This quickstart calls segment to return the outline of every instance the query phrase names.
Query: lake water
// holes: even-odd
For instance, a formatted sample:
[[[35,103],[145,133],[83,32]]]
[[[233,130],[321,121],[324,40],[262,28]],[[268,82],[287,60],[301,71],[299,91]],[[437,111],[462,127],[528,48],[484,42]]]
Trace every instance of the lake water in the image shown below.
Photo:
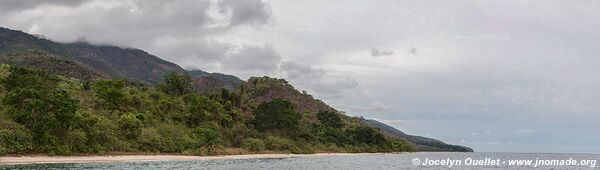
[[[600,155],[582,154],[529,154],[507,153],[411,153],[409,154],[376,154],[345,156],[322,156],[287,158],[251,159],[223,160],[172,161],[140,161],[109,163],[65,164],[18,165],[6,166],[0,166],[0,169],[168,169],[172,170],[187,169],[296,169],[300,170],[311,169],[336,169],[340,170],[369,169],[385,170],[390,169],[599,169],[598,160],[600,160]]]

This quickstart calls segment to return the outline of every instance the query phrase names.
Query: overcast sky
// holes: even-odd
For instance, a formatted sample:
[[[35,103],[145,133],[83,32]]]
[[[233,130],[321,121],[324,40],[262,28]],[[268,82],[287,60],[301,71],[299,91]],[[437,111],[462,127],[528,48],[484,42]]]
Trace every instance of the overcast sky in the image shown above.
[[[500,0],[495,1],[399,0],[357,0],[353,1],[291,0],[184,0],[154,1],[136,0],[42,1],[2,0],[0,4],[0,26],[41,35],[60,42],[70,42],[84,39],[89,42],[139,48],[189,69],[193,68],[236,75],[242,78],[266,75],[288,79],[295,87],[308,92],[350,115],[360,115],[382,121],[409,133],[438,139],[451,143],[473,147],[476,151],[517,152],[560,152],[599,153],[600,105],[600,2],[591,0],[554,1]]]

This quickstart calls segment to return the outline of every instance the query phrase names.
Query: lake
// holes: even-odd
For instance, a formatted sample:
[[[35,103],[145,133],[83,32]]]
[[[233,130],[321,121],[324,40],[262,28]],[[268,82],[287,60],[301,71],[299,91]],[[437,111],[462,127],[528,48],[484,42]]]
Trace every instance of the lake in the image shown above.
[[[0,169],[168,169],[172,170],[187,169],[296,169],[300,170],[309,169],[336,169],[340,170],[369,169],[385,170],[390,169],[599,169],[598,160],[600,160],[600,155],[586,154],[544,154],[498,153],[422,153],[396,154],[376,154],[341,156],[321,156],[282,158],[270,158],[215,160],[171,161],[139,161],[108,163],[64,164],[15,165],[5,166],[0,166]]]

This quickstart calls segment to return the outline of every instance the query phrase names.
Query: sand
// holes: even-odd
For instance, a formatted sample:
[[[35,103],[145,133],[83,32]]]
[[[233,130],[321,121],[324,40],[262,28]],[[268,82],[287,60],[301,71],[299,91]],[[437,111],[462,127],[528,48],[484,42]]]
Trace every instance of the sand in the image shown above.
[[[315,154],[259,154],[237,155],[213,156],[196,156],[174,155],[125,155],[103,156],[22,156],[0,157],[0,165],[32,164],[68,163],[108,163],[117,162],[140,161],[174,161],[197,160],[211,160],[234,159],[243,159],[266,158],[280,158],[303,157],[335,156],[351,156],[368,154],[370,153],[319,153]]]

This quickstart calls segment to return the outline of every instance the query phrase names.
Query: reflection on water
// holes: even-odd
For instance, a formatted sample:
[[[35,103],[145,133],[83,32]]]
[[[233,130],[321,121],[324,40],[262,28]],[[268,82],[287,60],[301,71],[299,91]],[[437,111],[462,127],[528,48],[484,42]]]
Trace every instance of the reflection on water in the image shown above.
[[[492,153],[412,153],[410,154],[380,154],[345,156],[317,156],[313,157],[254,159],[220,160],[184,161],[138,161],[114,163],[70,164],[15,165],[11,166],[0,166],[0,169],[169,169],[173,170],[184,169],[303,169],[337,169],[342,170],[365,169],[373,169],[382,170],[391,169],[600,169],[597,165],[593,166],[591,160],[595,162],[600,159],[600,155],[570,154],[526,154]],[[536,160],[569,160],[573,161],[590,160],[586,166],[541,166],[534,168],[533,165],[527,166],[515,166],[507,165],[509,160],[532,160],[534,164]],[[500,160],[500,165],[490,165],[490,161],[480,161],[489,165],[465,165],[465,159],[474,160]],[[440,163],[441,161],[454,160],[463,161],[461,165],[454,165],[450,168],[449,165],[422,165],[427,159],[432,163]],[[420,160],[417,164],[416,159]]]

